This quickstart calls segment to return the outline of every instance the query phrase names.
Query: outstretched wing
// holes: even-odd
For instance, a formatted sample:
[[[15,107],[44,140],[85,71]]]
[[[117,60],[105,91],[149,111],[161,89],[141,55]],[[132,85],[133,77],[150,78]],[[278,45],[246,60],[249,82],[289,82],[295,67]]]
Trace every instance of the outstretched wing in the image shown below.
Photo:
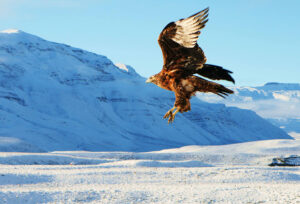
[[[204,28],[207,21],[209,7],[185,19],[182,19],[176,22],[171,22],[164,28],[159,37],[158,42],[162,50],[164,61],[164,66],[166,70],[172,67],[171,69],[177,68],[174,66],[170,66],[173,64],[178,65],[178,67],[182,66],[190,68],[194,65],[194,68],[205,63],[206,62],[206,58],[203,51],[197,44],[197,40],[200,34],[200,30]]]

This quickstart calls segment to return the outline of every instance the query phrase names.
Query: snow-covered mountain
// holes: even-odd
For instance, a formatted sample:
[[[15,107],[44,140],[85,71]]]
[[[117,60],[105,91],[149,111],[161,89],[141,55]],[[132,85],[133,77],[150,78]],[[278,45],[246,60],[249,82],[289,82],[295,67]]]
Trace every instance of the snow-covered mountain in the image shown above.
[[[275,125],[282,128],[289,133],[300,133],[300,84],[296,83],[283,83],[269,82],[262,86],[254,87],[231,87],[235,92],[235,94],[230,96],[225,100],[219,98],[212,95],[207,95],[201,94],[197,95],[203,100],[209,102],[223,103],[229,106],[235,106],[240,108],[249,109],[254,111],[261,116],[267,119]]]
[[[165,113],[174,103],[173,93],[161,89],[153,85],[145,84],[145,79],[136,73],[132,67],[120,64],[115,65],[106,57],[66,45],[50,42],[18,30],[8,30],[0,33],[0,151],[43,151],[66,150],[127,151],[149,151],[198,144],[224,144],[248,141],[281,138],[291,138],[284,132],[258,116],[253,112],[232,107],[228,108],[221,104],[210,104],[196,99],[192,99],[192,112],[177,115],[174,124],[170,125],[162,118]],[[12,146],[13,143],[15,148],[7,148]]]

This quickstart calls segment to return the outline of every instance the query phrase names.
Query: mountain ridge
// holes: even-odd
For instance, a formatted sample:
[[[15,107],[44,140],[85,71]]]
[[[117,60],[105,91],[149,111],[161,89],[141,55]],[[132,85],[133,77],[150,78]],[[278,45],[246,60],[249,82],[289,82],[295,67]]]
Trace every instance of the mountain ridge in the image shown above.
[[[231,87],[235,92],[234,96],[229,96],[226,100],[222,101],[218,98],[212,95],[207,95],[199,94],[198,97],[206,102],[223,103],[229,106],[233,106],[245,109],[249,109],[254,111],[261,116],[265,118],[273,124],[281,128],[290,134],[300,133],[300,112],[299,114],[300,106],[300,83],[287,83],[269,82],[262,86],[248,87],[250,86],[236,87]]]
[[[48,41],[22,31],[12,32],[0,32],[0,141],[16,141],[20,144],[28,144],[28,151],[84,150],[95,151],[151,151],[191,145],[225,144],[248,141],[270,139],[292,139],[288,135],[250,111],[241,110],[237,108],[228,108],[223,105],[204,103],[195,98],[192,101],[192,112],[178,115],[173,125],[168,125],[162,118],[164,114],[174,104],[174,94],[152,85],[145,84],[145,79],[136,73],[134,69],[127,65],[116,65],[106,57],[67,45]]]

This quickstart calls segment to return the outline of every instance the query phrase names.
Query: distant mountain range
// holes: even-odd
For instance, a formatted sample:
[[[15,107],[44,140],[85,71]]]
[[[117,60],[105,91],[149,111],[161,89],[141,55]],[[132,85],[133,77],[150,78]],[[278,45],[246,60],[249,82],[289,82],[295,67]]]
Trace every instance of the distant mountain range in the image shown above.
[[[283,83],[269,82],[262,86],[252,87],[231,87],[235,92],[235,94],[230,96],[225,100],[219,98],[212,95],[208,95],[198,94],[198,97],[202,100],[207,102],[222,103],[228,106],[233,106],[241,108],[253,110],[254,111],[261,116],[267,119],[276,126],[280,127],[289,133],[300,133],[300,84],[296,83]]]
[[[116,65],[106,57],[66,45],[47,41],[36,36],[17,30],[8,30],[0,33],[0,151],[44,151],[67,150],[114,151],[150,151],[192,145],[225,144],[266,139],[291,138],[282,130],[274,126],[251,111],[243,110],[233,107],[228,108],[220,104],[211,104],[201,101],[196,98],[192,100],[192,109],[189,113],[179,114],[172,125],[168,125],[162,118],[165,113],[174,104],[174,94],[159,88],[153,85],[145,84],[145,79],[135,72],[132,67],[121,64]]]

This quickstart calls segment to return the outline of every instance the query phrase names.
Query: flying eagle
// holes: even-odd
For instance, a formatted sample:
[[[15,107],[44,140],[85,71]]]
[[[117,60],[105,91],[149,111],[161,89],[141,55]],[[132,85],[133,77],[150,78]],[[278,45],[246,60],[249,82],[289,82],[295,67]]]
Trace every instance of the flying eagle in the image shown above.
[[[206,64],[206,60],[207,60],[203,51],[197,44],[197,40],[200,34],[200,30],[204,28],[207,22],[209,7],[187,18],[178,20],[178,21],[169,23],[162,31],[159,36],[158,41],[162,51],[164,63],[162,71],[148,78],[146,82],[155,84],[161,88],[174,92],[176,98],[174,106],[165,114],[164,118],[168,118],[168,123],[172,123],[178,111],[182,113],[191,110],[190,99],[197,91],[202,92],[210,92],[218,95],[224,98],[226,96],[233,93],[233,91],[217,83],[215,83],[194,75],[197,74],[213,80],[226,80],[234,83],[234,79],[230,75],[231,71],[222,68],[222,67],[214,65]]]

